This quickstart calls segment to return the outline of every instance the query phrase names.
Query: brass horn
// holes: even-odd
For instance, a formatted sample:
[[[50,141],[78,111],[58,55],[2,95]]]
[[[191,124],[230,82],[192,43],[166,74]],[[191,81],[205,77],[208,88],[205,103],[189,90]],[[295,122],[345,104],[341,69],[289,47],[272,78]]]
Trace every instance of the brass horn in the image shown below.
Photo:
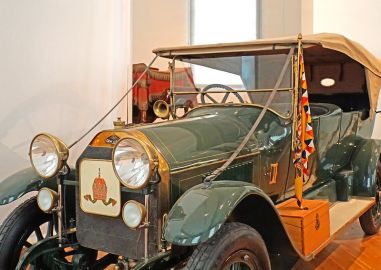
[[[154,103],[153,108],[153,110],[156,116],[163,119],[168,119],[169,117],[170,111],[170,107],[168,103],[162,100],[158,100]]]

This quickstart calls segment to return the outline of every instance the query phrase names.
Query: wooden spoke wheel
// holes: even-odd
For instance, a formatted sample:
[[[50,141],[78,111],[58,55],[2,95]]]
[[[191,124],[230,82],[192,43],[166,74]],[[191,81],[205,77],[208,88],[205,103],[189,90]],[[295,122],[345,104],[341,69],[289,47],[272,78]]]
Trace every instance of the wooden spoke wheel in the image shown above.
[[[10,270],[15,268],[21,256],[33,245],[42,240],[55,234],[55,220],[52,214],[43,213],[37,206],[36,198],[34,197],[27,200],[20,205],[5,219],[0,228],[0,269],[8,269]]]
[[[224,263],[222,267],[223,270],[255,270],[259,269],[257,263],[255,259],[255,255],[253,252],[246,250],[239,250],[230,256]]]

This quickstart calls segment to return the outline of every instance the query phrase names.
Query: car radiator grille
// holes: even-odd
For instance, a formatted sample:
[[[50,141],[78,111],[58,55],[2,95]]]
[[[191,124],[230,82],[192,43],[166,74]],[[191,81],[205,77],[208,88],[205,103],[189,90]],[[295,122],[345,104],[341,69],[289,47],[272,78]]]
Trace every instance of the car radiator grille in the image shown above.
[[[103,251],[114,254],[121,255],[128,258],[137,259],[144,257],[144,229],[133,230],[128,228],[123,221],[121,217],[108,217],[99,215],[89,214],[82,211],[77,202],[76,206],[77,212],[76,218],[77,232],[77,239],[81,245],[90,248]],[[150,194],[150,199],[149,203],[150,207],[149,212],[149,220],[150,224],[149,229],[149,240],[148,251],[150,257],[157,253],[157,234],[158,230],[157,225],[157,217],[156,196]],[[122,193],[122,201],[135,200],[143,204],[144,204],[144,195],[131,193]]]
[[[134,230],[127,227],[123,221],[121,215],[115,217],[111,217],[95,214],[86,213],[80,208],[79,193],[79,188],[77,184],[76,193],[76,233],[78,241],[82,246],[134,259],[139,259],[144,257],[144,252],[145,238],[144,229],[138,229]],[[157,190],[149,195],[149,208],[148,210],[149,216],[148,256],[152,256],[158,253],[158,207]],[[104,160],[111,160],[111,152],[108,148],[103,148],[104,152],[98,153],[103,149],[93,149],[93,147],[88,147],[77,162],[77,171],[79,176],[79,164],[81,159],[88,158],[94,159],[94,156],[100,157]],[[121,205],[130,200],[134,200],[144,204],[144,194],[133,192],[127,192],[121,191]]]

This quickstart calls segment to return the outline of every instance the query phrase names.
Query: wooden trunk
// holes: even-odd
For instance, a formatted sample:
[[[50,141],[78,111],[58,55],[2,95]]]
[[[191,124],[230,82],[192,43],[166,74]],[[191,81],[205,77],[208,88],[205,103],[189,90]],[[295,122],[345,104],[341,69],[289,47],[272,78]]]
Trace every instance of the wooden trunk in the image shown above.
[[[300,252],[306,256],[315,250],[326,241],[327,241],[330,236],[329,205],[328,201],[314,200],[303,200],[303,206],[306,210],[302,210],[297,206],[296,199],[291,199],[276,206],[288,233],[293,241],[294,245],[298,248]]]

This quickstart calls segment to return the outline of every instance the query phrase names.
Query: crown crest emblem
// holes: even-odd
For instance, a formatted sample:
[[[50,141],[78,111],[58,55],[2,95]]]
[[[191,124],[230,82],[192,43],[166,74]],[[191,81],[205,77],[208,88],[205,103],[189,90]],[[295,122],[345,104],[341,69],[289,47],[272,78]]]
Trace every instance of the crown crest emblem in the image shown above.
[[[103,204],[107,206],[111,204],[113,207],[116,203],[116,201],[112,198],[107,199],[107,187],[105,179],[101,177],[101,171],[99,167],[98,172],[98,176],[94,179],[92,187],[93,193],[92,197],[90,194],[84,195],[84,199],[93,203],[93,204],[97,202],[98,200],[103,202]]]

